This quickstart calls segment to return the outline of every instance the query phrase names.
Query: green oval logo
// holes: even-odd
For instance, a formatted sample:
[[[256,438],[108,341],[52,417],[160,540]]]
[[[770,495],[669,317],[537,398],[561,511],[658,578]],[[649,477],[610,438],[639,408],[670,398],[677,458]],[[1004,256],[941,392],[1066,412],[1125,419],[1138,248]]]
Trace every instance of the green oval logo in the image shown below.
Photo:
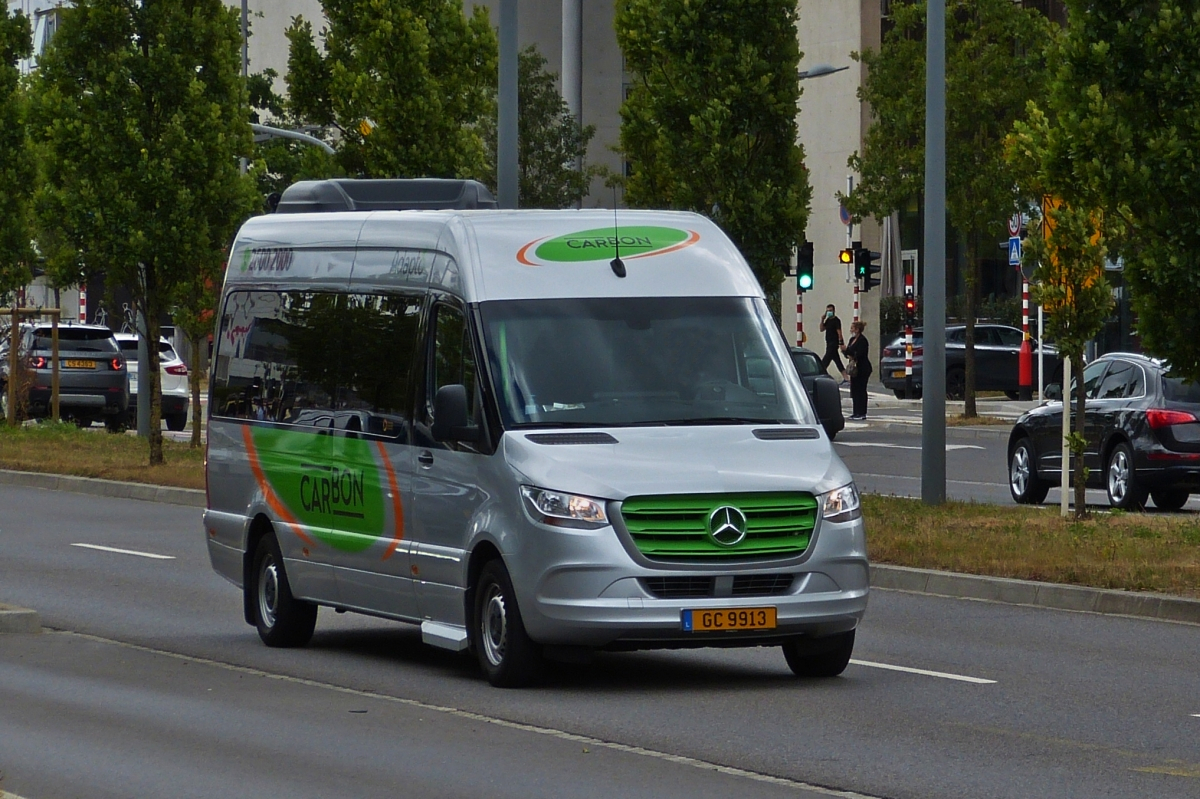
[[[579,262],[614,259],[618,254],[624,257],[644,255],[674,247],[688,241],[692,234],[685,230],[653,226],[624,226],[616,228],[601,228],[576,232],[544,241],[535,249],[534,254],[537,259],[552,262]]]

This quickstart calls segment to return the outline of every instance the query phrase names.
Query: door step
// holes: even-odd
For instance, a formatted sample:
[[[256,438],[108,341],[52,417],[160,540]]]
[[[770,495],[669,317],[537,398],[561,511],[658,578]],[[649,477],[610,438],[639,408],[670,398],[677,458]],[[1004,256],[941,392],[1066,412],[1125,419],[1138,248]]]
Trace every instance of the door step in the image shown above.
[[[422,621],[421,626],[422,639],[424,643],[437,647],[454,651],[462,651],[468,648],[468,636],[465,627],[437,622],[429,621]]]

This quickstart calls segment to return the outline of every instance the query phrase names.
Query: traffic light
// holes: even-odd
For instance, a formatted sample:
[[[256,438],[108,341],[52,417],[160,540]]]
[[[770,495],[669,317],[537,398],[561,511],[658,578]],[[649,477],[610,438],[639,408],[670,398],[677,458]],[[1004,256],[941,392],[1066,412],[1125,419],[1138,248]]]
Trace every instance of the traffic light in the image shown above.
[[[839,251],[839,262],[845,265],[850,265],[854,263],[854,249],[849,248]]]
[[[853,251],[856,278],[862,281],[862,291],[867,291],[876,286],[880,285],[881,279],[874,276],[881,271],[881,265],[874,263],[881,257],[880,253],[858,246]]]
[[[916,300],[914,295],[912,285],[905,286],[904,307],[906,325],[910,326],[914,324],[916,319]]]
[[[814,283],[814,243],[805,241],[799,248],[797,255],[797,286],[800,291],[812,290]]]

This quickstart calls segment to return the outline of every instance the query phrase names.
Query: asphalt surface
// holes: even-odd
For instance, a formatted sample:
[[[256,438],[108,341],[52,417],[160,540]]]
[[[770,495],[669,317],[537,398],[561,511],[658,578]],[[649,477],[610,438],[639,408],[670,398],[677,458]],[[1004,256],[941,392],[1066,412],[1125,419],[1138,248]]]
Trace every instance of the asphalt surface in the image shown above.
[[[1200,626],[1038,609],[881,591],[874,592],[852,664],[841,679],[796,681],[776,649],[601,654],[592,666],[558,666],[543,687],[518,692],[491,689],[466,657],[425,647],[416,628],[322,609],[313,644],[301,650],[268,650],[242,620],[240,594],[209,569],[196,509],[4,486],[0,491],[0,601],[38,609],[50,633],[0,637],[0,789],[32,799],[66,796],[239,796],[262,792],[293,796],[654,796],[825,796],[812,785],[877,797],[1195,797],[1200,790],[1200,678],[1195,665]],[[76,544],[145,553],[126,554]]]

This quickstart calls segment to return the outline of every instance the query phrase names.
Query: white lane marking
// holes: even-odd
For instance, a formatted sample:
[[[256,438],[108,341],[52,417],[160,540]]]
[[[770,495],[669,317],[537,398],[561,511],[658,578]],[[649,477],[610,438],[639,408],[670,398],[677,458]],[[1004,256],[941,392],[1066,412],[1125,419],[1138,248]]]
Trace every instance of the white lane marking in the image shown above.
[[[920,451],[923,447],[912,445],[903,445],[879,442],[857,442],[835,441],[835,445],[847,447],[873,447],[893,449],[910,450]],[[978,450],[985,450],[983,446],[974,445],[946,444],[945,446],[947,451],[971,449]]]
[[[929,670],[851,659],[850,664],[873,668],[914,674],[958,681],[974,684],[996,684],[995,680],[986,679]]]
[[[868,473],[854,472],[855,478],[860,477],[920,481],[922,478],[918,475],[891,475]],[[954,480],[947,478],[946,483],[951,484],[1007,488],[1007,483],[993,483],[977,481]]]
[[[244,674],[268,678],[397,704],[507,728],[612,750],[759,782],[804,790],[814,794],[842,799],[881,799],[879,797],[846,790],[841,790],[702,760],[696,758],[600,739],[556,729],[507,720],[448,706],[441,706],[417,700],[346,687],[304,678],[295,677],[134,644],[83,633],[63,632],[57,634],[72,635],[82,638]]]
[[[164,555],[152,553],[130,550],[91,544],[81,543],[73,543],[71,546],[106,552],[129,555],[161,560],[176,559],[175,556]]]
[[[1200,718],[1200,713],[1196,713],[1198,714],[1190,714],[1193,716],[1191,717]]]

